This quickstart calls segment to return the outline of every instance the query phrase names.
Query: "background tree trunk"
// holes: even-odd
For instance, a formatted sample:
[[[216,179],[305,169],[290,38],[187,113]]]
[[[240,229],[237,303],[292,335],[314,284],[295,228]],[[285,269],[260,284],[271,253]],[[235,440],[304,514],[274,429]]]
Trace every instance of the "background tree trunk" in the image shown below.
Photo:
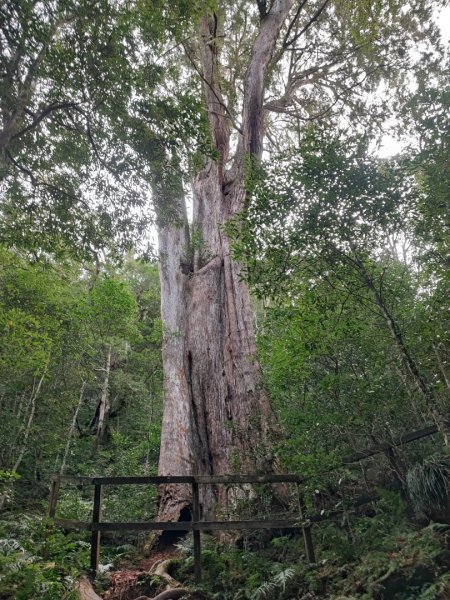
[[[60,469],[60,475],[64,475],[67,459],[68,458],[73,435],[75,430],[78,416],[80,410],[83,402],[84,396],[84,391],[86,387],[86,382],[82,381],[79,398],[73,417],[68,434],[64,453]]]
[[[46,367],[38,381],[35,377],[33,384],[33,387],[30,398],[29,413],[25,428],[21,433],[20,449],[17,457],[11,469],[11,472],[15,473],[21,464],[27,450],[27,444],[31,431],[36,411],[36,401],[41,389],[46,373]],[[0,510],[2,510],[7,497],[6,493],[0,494]]]
[[[101,396],[99,406],[99,411],[98,422],[95,445],[95,451],[99,445],[103,442],[106,434],[107,422],[108,416],[111,409],[110,392],[110,382],[112,351],[112,346],[108,345],[104,370],[104,378],[102,386]]]

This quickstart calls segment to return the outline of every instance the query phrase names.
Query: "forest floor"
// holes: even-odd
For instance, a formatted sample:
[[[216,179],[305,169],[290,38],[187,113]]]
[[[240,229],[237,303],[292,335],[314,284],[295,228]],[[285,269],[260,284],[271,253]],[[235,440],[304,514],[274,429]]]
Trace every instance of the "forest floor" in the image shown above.
[[[138,561],[135,566],[111,572],[108,578],[108,589],[102,594],[103,600],[133,600],[140,596],[146,596],[150,593],[158,592],[160,587],[168,583],[155,573],[155,568],[169,560],[177,558],[180,554],[179,550],[174,547],[170,547],[164,550],[155,552],[149,556]]]
[[[109,588],[102,595],[103,600],[135,600],[141,596],[153,598],[167,588],[168,581],[158,576],[154,566],[163,564],[175,579],[188,589],[196,590],[190,598],[213,598],[221,600],[411,600],[450,600],[450,526],[436,524],[421,528],[398,531],[391,537],[383,533],[383,543],[374,548],[360,548],[356,555],[338,558],[323,558],[315,565],[307,565],[297,551],[296,540],[284,539],[285,547],[281,547],[280,537],[274,546],[252,551],[212,546],[203,553],[203,584],[198,588],[192,584],[192,558],[175,548],[156,553],[138,562],[136,566],[109,573],[107,581]],[[374,532],[366,532],[372,538]]]
[[[153,598],[179,581],[183,588],[192,590],[191,598],[229,600],[450,600],[450,525],[436,523],[420,525],[402,517],[400,499],[391,493],[378,504],[378,512],[371,516],[354,517],[350,523],[325,523],[315,528],[314,537],[317,553],[317,563],[308,565],[304,555],[303,541],[299,535],[267,538],[250,531],[234,545],[226,544],[207,534],[202,535],[202,585],[195,586],[191,535],[179,541],[176,546],[156,550],[145,557],[137,544],[116,544],[124,540],[106,540],[102,546],[103,572],[94,584],[101,600],[135,600],[140,597]],[[64,531],[36,513],[12,512],[0,517],[0,600],[53,600],[72,599],[73,582],[89,570],[90,537],[79,531]]]

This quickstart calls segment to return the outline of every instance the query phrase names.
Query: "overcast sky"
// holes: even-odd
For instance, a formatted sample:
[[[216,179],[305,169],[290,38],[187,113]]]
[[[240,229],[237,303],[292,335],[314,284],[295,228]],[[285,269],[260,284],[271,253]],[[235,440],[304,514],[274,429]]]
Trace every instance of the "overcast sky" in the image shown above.
[[[449,47],[450,39],[450,4],[436,14],[435,19],[441,30],[443,44],[447,47],[447,55],[450,49]],[[404,140],[403,142],[390,135],[386,135],[383,140],[381,147],[376,152],[377,155],[382,158],[386,158],[398,154],[402,149],[404,145]]]

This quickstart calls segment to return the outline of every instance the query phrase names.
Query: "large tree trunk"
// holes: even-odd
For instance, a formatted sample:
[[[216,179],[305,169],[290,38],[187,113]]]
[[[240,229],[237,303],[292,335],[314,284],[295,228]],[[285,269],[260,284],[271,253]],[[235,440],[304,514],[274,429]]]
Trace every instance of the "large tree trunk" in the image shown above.
[[[203,252],[196,252],[193,271],[185,274],[185,228],[169,226],[160,232],[162,313],[164,326],[163,360],[164,366],[164,409],[159,474],[221,474],[239,471],[272,470],[268,451],[274,421],[267,395],[262,385],[260,368],[257,359],[249,293],[247,286],[240,276],[239,266],[231,257],[229,240],[220,227],[226,220],[229,207],[218,190],[218,165],[210,164],[208,178],[198,177],[195,184],[196,214],[214,185],[224,213],[219,218],[203,207],[201,217],[194,222],[202,224],[202,232],[209,230],[207,240],[203,239]],[[190,487],[172,486],[165,489],[160,518],[177,519],[182,508],[189,503]],[[222,505],[226,502],[222,492],[214,501]],[[199,255],[206,252],[213,255],[207,260]],[[214,498],[210,496],[202,502],[212,504]]]
[[[247,155],[259,160],[262,151],[264,79],[280,29],[294,0],[276,0],[269,13],[261,22],[260,31],[255,41],[247,72],[243,107],[242,130],[233,173],[226,173],[230,134],[227,114],[220,91],[216,19],[205,17],[201,20],[201,61],[203,72],[205,100],[210,118],[212,140],[218,152],[218,160],[209,159],[194,181],[193,244],[189,238],[184,206],[180,200],[176,216],[161,226],[159,235],[162,306],[164,329],[163,361],[164,365],[164,409],[159,474],[221,474],[240,471],[271,471],[274,467],[270,449],[271,434],[275,431],[274,420],[267,395],[263,387],[258,363],[248,287],[242,279],[239,265],[234,261],[224,226],[235,213],[242,209],[245,196],[244,166]],[[179,520],[181,511],[190,504],[190,489],[186,486],[166,486],[162,492],[159,519]],[[226,490],[203,489],[201,499],[204,513],[211,512],[213,504],[220,509],[226,504]]]

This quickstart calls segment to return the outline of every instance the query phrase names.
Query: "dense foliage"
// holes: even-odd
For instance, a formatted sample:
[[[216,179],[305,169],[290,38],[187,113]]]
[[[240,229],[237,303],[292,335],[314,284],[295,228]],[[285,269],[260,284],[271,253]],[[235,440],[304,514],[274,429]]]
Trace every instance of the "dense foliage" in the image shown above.
[[[281,450],[291,468],[315,468],[327,459],[332,465],[337,458],[372,443],[393,439],[405,431],[436,421],[446,439],[450,387],[449,382],[450,334],[448,316],[448,190],[443,192],[447,174],[448,128],[442,119],[437,132],[435,115],[446,109],[446,95],[431,92],[414,98],[417,134],[429,140],[425,150],[413,150],[407,155],[388,160],[371,157],[364,139],[343,137],[320,128],[311,128],[300,148],[264,165],[249,178],[250,199],[245,213],[229,227],[236,237],[235,250],[247,266],[247,273],[264,305],[260,326],[260,353],[272,397],[289,432],[288,444],[283,443]]]
[[[128,259],[120,270],[104,267],[100,273],[71,264],[31,263],[17,253],[2,249],[2,264],[0,290],[2,337],[1,367],[2,385],[1,457],[3,470],[27,474],[19,483],[19,503],[27,491],[33,498],[46,493],[49,477],[53,473],[119,472],[127,466],[127,471],[137,473],[154,471],[157,457],[161,384],[161,369],[158,277],[154,266]]]

